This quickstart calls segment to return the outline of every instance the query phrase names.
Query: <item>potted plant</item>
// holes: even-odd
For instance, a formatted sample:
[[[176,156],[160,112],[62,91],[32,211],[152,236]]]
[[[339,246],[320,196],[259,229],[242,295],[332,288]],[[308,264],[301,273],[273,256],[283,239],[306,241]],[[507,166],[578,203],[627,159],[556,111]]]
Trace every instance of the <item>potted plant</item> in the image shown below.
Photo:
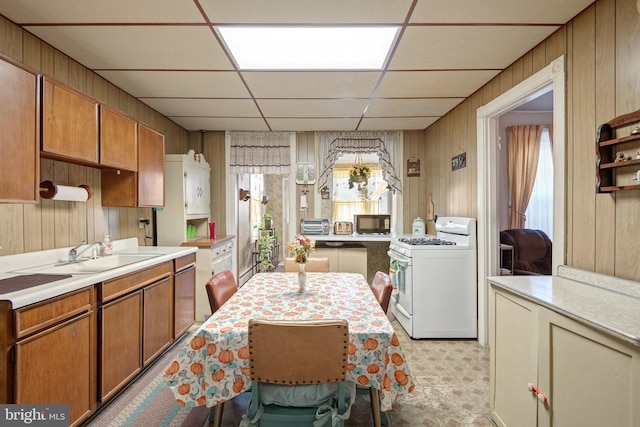
[[[263,228],[266,229],[272,229],[273,227],[272,217],[271,214],[267,213],[264,213],[263,218]]]
[[[260,232],[256,244],[258,259],[258,270],[262,272],[275,271],[274,259],[277,260],[277,253],[275,253],[274,248],[276,245],[279,234],[276,230],[267,230],[260,226]]]

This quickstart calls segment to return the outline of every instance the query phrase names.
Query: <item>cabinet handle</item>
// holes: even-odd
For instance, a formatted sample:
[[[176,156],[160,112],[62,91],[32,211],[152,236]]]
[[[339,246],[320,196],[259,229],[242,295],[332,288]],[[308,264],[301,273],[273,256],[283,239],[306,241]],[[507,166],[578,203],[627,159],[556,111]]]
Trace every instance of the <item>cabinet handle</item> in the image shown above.
[[[528,383],[527,386],[528,390],[532,392],[536,397],[538,400],[544,404],[548,404],[548,399],[546,395],[540,391],[540,390],[536,385],[532,383]]]

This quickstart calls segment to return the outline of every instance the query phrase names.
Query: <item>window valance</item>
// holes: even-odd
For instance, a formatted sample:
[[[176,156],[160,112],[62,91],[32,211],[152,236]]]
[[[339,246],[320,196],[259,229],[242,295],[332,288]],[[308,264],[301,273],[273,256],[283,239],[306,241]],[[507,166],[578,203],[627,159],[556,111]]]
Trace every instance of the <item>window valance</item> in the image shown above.
[[[325,186],[332,187],[332,173],[338,153],[356,154],[361,153],[377,153],[383,176],[392,191],[402,192],[402,184],[400,178],[395,172],[400,169],[393,161],[399,159],[398,155],[391,156],[389,152],[394,153],[402,147],[402,132],[361,132],[331,133],[319,132],[318,136],[319,140],[319,168],[322,172],[319,177],[317,188],[319,192]]]
[[[292,138],[295,138],[295,133],[289,132],[246,132],[228,131],[227,136],[230,141],[230,172],[240,174],[289,174],[291,169],[291,155],[290,151]]]

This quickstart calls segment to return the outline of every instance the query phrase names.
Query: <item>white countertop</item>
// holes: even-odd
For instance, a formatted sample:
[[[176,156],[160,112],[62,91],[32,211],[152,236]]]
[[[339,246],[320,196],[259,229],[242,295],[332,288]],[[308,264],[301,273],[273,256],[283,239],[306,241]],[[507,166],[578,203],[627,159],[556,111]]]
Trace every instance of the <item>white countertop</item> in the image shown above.
[[[349,242],[381,241],[390,241],[397,236],[390,234],[357,234],[353,234],[345,235],[337,235],[333,234],[323,235],[318,235],[306,234],[312,240],[318,241]]]
[[[549,309],[618,337],[640,347],[640,283],[562,266],[557,276],[498,276],[486,278],[490,283],[514,293]]]
[[[107,280],[193,253],[197,252],[197,247],[173,247],[139,246],[136,238],[125,239],[113,241],[114,254],[153,254],[158,256],[131,264],[97,273],[74,275],[69,278],[10,293],[0,294],[0,300],[6,300],[10,301],[14,309],[38,302],[92,285]],[[62,248],[0,257],[0,280],[21,275],[10,272],[35,266],[49,264],[67,260],[69,248]]]

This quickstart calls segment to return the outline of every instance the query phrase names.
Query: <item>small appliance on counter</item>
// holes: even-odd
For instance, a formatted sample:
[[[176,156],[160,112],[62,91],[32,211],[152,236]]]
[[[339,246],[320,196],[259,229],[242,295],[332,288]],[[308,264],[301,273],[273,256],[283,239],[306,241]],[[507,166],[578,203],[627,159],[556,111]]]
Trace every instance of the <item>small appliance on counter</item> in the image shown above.
[[[390,214],[366,214],[364,215],[354,215],[355,231],[358,234],[390,234],[391,230]]]
[[[329,219],[319,218],[303,218],[300,222],[300,234],[313,235],[328,235],[330,230],[329,223]]]
[[[351,235],[353,232],[353,223],[349,221],[335,221],[334,224],[334,231],[333,231],[335,235]]]

